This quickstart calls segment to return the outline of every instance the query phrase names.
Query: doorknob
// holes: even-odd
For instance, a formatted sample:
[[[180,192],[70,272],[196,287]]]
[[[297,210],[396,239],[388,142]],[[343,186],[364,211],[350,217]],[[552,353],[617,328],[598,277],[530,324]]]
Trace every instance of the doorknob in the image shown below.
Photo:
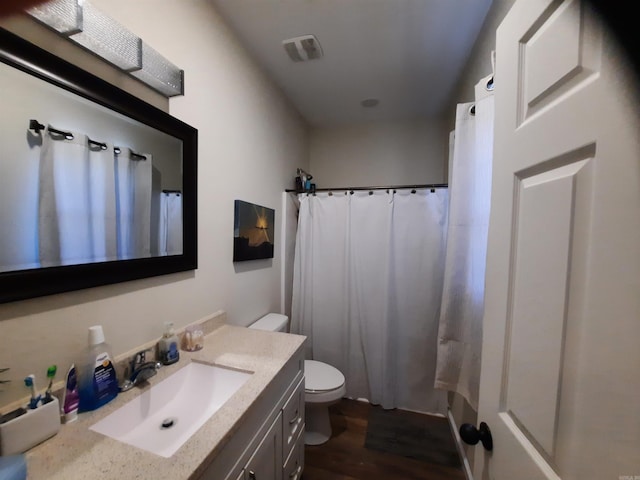
[[[492,452],[493,446],[493,442],[491,432],[488,426],[485,422],[481,422],[478,430],[474,425],[466,423],[461,425],[459,432],[462,439],[466,444],[475,445],[480,441],[485,449]]]

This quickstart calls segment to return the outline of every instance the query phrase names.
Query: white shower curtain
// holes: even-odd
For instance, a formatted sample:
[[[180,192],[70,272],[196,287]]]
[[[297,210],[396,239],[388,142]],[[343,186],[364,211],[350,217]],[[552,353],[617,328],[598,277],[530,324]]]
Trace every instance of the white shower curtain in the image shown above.
[[[470,405],[477,411],[479,388],[487,238],[490,205],[494,107],[493,102],[493,92],[485,89],[490,76],[480,81],[475,87],[476,102],[457,105],[453,158],[449,189],[450,198],[443,297],[439,324],[437,366],[435,387],[457,392],[466,398]],[[474,106],[474,115],[470,110]]]
[[[159,235],[158,243],[160,255],[177,255],[182,254],[183,231],[182,208],[182,194],[174,192],[162,192],[161,197]]]
[[[55,134],[43,133],[43,142],[40,160],[39,185],[38,237],[40,265],[46,267],[90,262],[93,258],[92,227],[92,219],[90,207],[89,159],[88,136],[75,132],[71,132],[74,138],[69,140]]]
[[[150,257],[152,170],[152,156],[144,153],[145,160],[133,156],[131,150],[127,148],[122,148],[120,153],[116,155],[116,202],[118,258],[123,259]]]
[[[434,192],[419,189],[414,195],[409,191],[399,191],[395,194],[383,191],[328,194],[320,193],[314,196],[301,196],[295,259],[292,311],[292,331],[307,335],[307,357],[326,362],[342,371],[346,376],[347,397],[367,399],[386,408],[400,407],[419,411],[444,413],[446,409],[446,394],[433,389],[437,323],[442,287],[447,190],[439,189]]]

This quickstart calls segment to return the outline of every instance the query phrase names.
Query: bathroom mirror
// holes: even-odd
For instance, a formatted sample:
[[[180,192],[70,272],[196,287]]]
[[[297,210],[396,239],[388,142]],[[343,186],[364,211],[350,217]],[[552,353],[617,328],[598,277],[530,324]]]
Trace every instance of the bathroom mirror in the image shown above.
[[[7,31],[0,29],[0,93],[2,104],[0,138],[0,303],[194,269],[197,265],[196,184],[197,160],[197,130],[181,121],[89,73],[43,50]]]

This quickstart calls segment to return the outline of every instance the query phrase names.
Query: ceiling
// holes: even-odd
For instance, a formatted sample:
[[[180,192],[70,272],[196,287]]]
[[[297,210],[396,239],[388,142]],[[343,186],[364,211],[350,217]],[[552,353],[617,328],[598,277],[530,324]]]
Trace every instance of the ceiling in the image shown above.
[[[313,127],[325,127],[374,121],[396,121],[431,118],[442,114],[448,103],[475,41],[492,0],[210,0],[250,53]],[[292,62],[282,46],[282,40],[312,33],[318,40],[325,55],[320,59],[301,62]],[[380,104],[373,108],[362,107],[361,100],[376,98]]]

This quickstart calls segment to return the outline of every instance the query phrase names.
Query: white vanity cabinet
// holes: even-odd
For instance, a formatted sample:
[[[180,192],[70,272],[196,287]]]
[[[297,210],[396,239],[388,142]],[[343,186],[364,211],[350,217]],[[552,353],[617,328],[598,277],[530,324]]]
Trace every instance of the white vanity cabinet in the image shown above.
[[[285,365],[276,377],[244,415],[236,431],[229,439],[226,445],[211,461],[201,474],[193,477],[199,480],[299,480],[304,464],[304,361],[302,348]]]

